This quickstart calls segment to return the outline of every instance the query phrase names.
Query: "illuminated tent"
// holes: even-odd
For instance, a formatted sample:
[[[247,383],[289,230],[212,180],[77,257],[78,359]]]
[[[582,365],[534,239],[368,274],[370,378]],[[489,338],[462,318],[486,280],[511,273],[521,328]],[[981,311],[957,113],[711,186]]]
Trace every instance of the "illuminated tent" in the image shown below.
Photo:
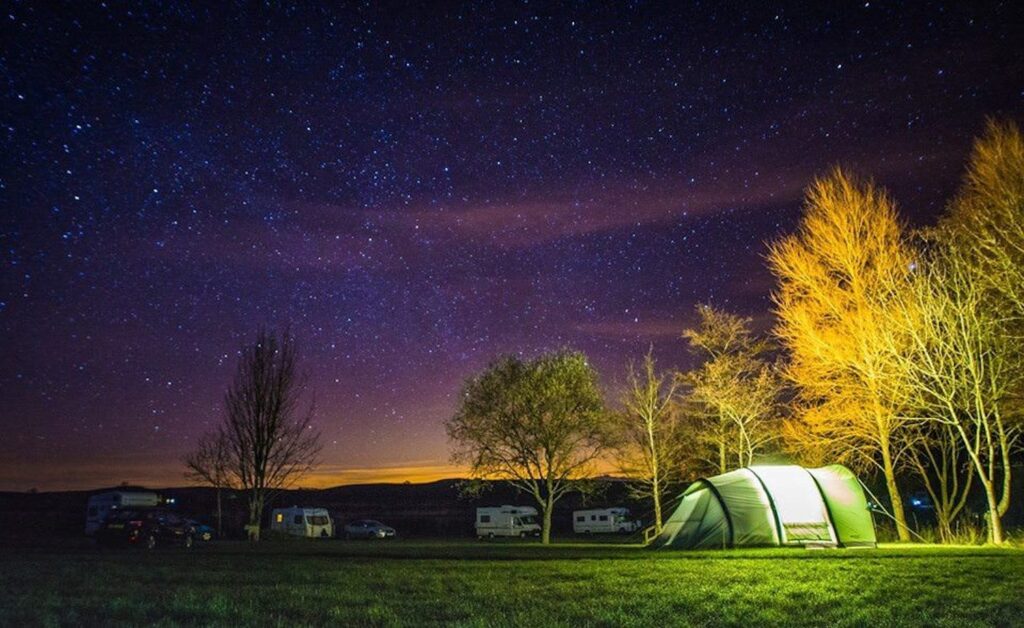
[[[652,546],[686,549],[704,549],[749,546],[785,546],[814,544],[853,547],[875,546],[876,540],[870,509],[858,479],[846,467],[835,465],[814,469],[787,464],[783,466],[753,466],[697,481],[683,493],[680,504],[665,524],[662,533],[652,542]]]

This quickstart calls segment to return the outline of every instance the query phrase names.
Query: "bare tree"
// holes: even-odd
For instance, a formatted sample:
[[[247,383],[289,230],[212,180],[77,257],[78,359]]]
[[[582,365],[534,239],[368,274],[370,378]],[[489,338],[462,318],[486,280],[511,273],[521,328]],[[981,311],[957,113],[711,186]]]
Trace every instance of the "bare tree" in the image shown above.
[[[683,460],[684,442],[682,438],[682,427],[677,400],[678,380],[672,376],[657,372],[653,354],[650,350],[646,355],[640,373],[632,363],[628,371],[626,388],[622,398],[624,409],[617,423],[616,450],[620,471],[630,479],[631,492],[638,498],[651,499],[654,513],[654,526],[656,534],[660,534],[663,525],[662,496],[671,484],[681,479],[684,464]]]
[[[749,319],[718,310],[708,305],[700,305],[696,308],[700,318],[699,326],[684,331],[683,336],[689,340],[692,352],[703,361],[700,366],[682,375],[681,379],[690,387],[689,401],[695,412],[692,416],[696,419],[694,439],[711,450],[710,461],[720,474],[734,467],[750,466],[757,454],[761,452],[777,437],[778,399],[780,384],[775,368],[767,359],[769,344],[752,333]]]
[[[935,422],[923,425],[911,432],[911,442],[907,443],[907,458],[910,467],[921,481],[932,502],[940,540],[947,543],[953,541],[953,524],[967,504],[974,478],[974,468],[969,459],[957,433],[949,424]]]
[[[1001,518],[1009,508],[1012,470],[1011,453],[1020,436],[1020,421],[1012,397],[1022,385],[1022,354],[1008,331],[1009,318],[992,306],[985,288],[975,277],[968,264],[955,249],[937,249],[919,265],[909,294],[898,301],[900,308],[891,322],[895,333],[901,340],[894,343],[888,357],[900,369],[911,375],[907,379],[916,394],[916,406],[922,410],[922,416],[915,419],[948,426],[955,434],[971,462],[986,499],[990,542],[1003,543],[1004,537]],[[903,338],[910,340],[909,351],[904,348]]]
[[[608,438],[607,419],[595,372],[581,353],[561,352],[526,361],[511,357],[502,358],[465,384],[456,414],[446,422],[446,432],[454,446],[453,461],[468,464],[474,478],[505,480],[534,497],[543,515],[542,543],[550,543],[551,517],[555,503],[568,492],[578,488],[578,481],[590,477],[594,471],[594,464],[606,450]]]
[[[226,395],[226,412],[225,423],[221,430],[228,450],[229,471],[234,481],[249,494],[248,532],[252,540],[258,540],[263,510],[276,491],[291,486],[315,466],[320,449],[319,434],[312,427],[313,404],[302,407],[307,382],[298,369],[298,354],[294,339],[287,331],[279,337],[272,332],[260,331],[254,343],[242,348],[236,376]]]
[[[222,489],[231,487],[232,477],[229,467],[230,463],[229,456],[230,450],[227,440],[222,431],[213,431],[202,436],[199,441],[195,450],[185,456],[184,461],[186,468],[186,477],[191,480],[208,484],[215,489],[216,499],[216,508],[217,530],[218,537],[222,537],[223,533],[222,520]]]
[[[772,244],[768,258],[779,285],[774,295],[777,319],[776,333],[790,356],[785,373],[798,395],[791,424],[785,431],[790,449],[880,472],[884,475],[900,540],[910,541],[902,500],[896,478],[901,461],[901,431],[913,422],[903,416],[909,391],[900,369],[885,359],[894,311],[893,300],[908,287],[914,253],[906,239],[904,226],[889,195],[871,182],[860,180],[837,168],[827,176],[817,180],[807,189],[804,214],[798,232]]]

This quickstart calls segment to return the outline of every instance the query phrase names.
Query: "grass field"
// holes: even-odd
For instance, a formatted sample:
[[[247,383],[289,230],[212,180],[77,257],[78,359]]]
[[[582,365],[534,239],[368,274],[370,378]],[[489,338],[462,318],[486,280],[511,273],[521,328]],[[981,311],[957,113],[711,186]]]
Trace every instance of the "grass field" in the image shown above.
[[[564,544],[547,547],[523,543],[392,542],[270,542],[253,550],[242,543],[215,544],[188,552],[181,550],[0,550],[0,625],[184,624],[221,625],[417,625],[434,624],[552,626],[689,625],[1024,625],[1024,551],[970,548],[890,547],[873,550],[818,550],[782,549],[689,553],[645,550],[636,546]]]

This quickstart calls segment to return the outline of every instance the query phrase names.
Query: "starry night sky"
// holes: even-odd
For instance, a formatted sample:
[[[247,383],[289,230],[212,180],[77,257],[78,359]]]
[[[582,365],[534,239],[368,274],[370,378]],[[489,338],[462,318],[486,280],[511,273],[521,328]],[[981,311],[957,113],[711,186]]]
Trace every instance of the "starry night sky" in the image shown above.
[[[308,484],[451,477],[442,422],[451,412],[461,381],[502,352],[535,353],[568,345],[590,354],[612,396],[626,363],[653,345],[662,365],[685,367],[689,358],[680,333],[703,300],[751,316],[766,329],[772,281],[763,264],[765,242],[794,228],[803,185],[838,161],[887,185],[915,225],[933,220],[956,185],[971,139],[990,114],[1020,116],[1024,102],[1024,13],[1015,2],[980,7],[862,2],[811,10],[794,5],[730,10],[713,3],[564,4],[500,2],[415,8],[389,3],[283,9],[275,5],[6,2],[0,27],[2,93],[0,182],[0,489],[89,487],[123,481],[182,484],[180,457],[221,415],[221,400],[241,346],[260,326],[289,327],[298,336],[317,401],[326,465]]]

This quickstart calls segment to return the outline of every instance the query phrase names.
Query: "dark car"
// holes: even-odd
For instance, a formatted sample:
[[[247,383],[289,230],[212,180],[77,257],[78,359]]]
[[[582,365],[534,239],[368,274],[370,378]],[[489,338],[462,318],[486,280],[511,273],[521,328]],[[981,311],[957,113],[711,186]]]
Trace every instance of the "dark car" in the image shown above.
[[[345,538],[350,539],[385,539],[395,537],[395,529],[374,520],[356,520],[345,525],[344,530]]]
[[[191,519],[187,522],[192,525],[194,529],[194,536],[196,540],[207,541],[211,541],[215,535],[215,531],[213,527]]]
[[[170,511],[158,509],[151,510],[125,510],[112,513],[101,526],[97,533],[97,541],[102,545],[124,545],[144,547],[150,549],[164,545],[180,545],[191,549],[196,539],[196,530],[192,523]]]

